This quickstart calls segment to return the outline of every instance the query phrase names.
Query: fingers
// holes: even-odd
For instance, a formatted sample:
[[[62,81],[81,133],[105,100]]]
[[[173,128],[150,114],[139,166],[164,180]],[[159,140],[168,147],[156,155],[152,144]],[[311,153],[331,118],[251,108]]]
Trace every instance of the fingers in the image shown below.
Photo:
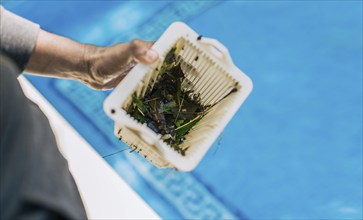
[[[136,39],[128,43],[124,43],[115,45],[102,50],[101,54],[98,58],[93,60],[91,67],[91,71],[93,77],[87,82],[83,79],[82,81],[92,88],[97,89],[111,89],[118,85],[119,83],[135,65],[137,62],[147,64],[153,63],[158,60],[159,56],[155,50],[151,49],[153,42],[148,42]],[[108,81],[111,77],[112,80]]]
[[[109,82],[105,83],[107,84],[102,85],[102,89],[105,90],[111,89],[115,87],[125,78],[126,74],[122,74],[118,76],[114,79]]]
[[[100,90],[107,90],[112,89],[118,85],[124,78],[126,75],[124,74],[122,75],[120,75],[110,81],[106,83],[88,82],[82,82],[84,83],[93,89]]]
[[[159,57],[158,53],[155,50],[151,49],[153,42],[147,42],[136,39],[132,41],[131,41],[129,45],[130,45],[130,49],[134,59],[138,62],[149,64],[155,62]]]
[[[118,85],[126,76],[135,65],[135,64],[131,65],[130,66],[130,67],[119,74],[114,78],[107,82],[102,83],[92,82],[87,82],[86,84],[90,87],[97,90],[107,90],[112,89]]]

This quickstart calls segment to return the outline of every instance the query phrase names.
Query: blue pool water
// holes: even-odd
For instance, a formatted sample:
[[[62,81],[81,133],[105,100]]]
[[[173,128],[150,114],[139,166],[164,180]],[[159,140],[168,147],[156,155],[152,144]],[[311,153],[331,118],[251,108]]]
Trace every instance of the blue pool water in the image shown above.
[[[218,39],[229,49],[235,64],[251,77],[254,83],[254,91],[223,132],[219,143],[215,143],[196,170],[190,173],[180,173],[156,169],[134,153],[116,154],[104,159],[164,218],[202,218],[291,219],[362,219],[362,24],[362,1],[232,1],[224,2],[202,1],[138,1],[132,2],[120,1],[76,1],[10,2],[4,1],[5,7],[25,17],[41,24],[44,29],[87,43],[106,45],[135,38],[155,40],[171,22],[178,20],[184,21],[200,34]],[[28,78],[37,88],[97,151],[102,157],[125,147],[112,134],[113,124],[102,111],[102,102],[109,92],[94,91],[77,82],[30,76]]]

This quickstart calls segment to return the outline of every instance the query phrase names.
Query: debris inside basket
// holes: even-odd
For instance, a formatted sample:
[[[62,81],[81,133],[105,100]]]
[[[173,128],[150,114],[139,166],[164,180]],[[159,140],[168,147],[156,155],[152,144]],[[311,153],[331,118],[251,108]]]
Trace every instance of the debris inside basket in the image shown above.
[[[149,128],[162,135],[162,139],[171,146],[178,152],[184,155],[187,149],[179,146],[184,142],[184,137],[191,129],[195,125],[202,119],[206,112],[206,108],[200,104],[198,95],[190,96],[191,91],[182,90],[181,84],[185,78],[185,74],[182,70],[180,64],[176,63],[175,51],[174,47],[166,56],[164,62],[159,70],[160,77],[151,91],[146,91],[145,96],[142,98],[137,97],[134,93],[132,102],[127,111],[132,116],[138,121],[142,123],[146,123]]]
[[[182,89],[182,83],[186,78],[179,61],[177,63],[175,52],[177,48],[172,48],[166,56],[162,66],[158,69],[160,78],[159,79],[151,90],[146,91],[144,97],[138,97],[133,93],[132,101],[126,112],[134,117],[138,122],[147,124],[147,126],[157,133],[162,135],[162,140],[166,142],[184,157],[188,147],[181,147],[181,145],[185,139],[185,137],[189,132],[207,113],[216,103],[212,106],[204,106],[200,104],[200,99],[198,94],[193,94],[193,90],[186,90]],[[233,90],[223,98],[223,99],[231,93],[237,90]]]

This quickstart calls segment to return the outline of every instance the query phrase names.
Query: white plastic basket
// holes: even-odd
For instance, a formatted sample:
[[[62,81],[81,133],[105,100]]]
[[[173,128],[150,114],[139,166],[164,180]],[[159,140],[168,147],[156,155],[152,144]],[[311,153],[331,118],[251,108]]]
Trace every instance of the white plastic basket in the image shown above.
[[[226,48],[216,40],[200,36],[185,24],[180,22],[175,22],[167,29],[153,47],[160,55],[159,61],[151,65],[137,64],[132,70],[106,99],[104,103],[104,109],[107,115],[115,121],[115,135],[119,137],[128,145],[156,166],[160,168],[167,167],[174,167],[182,171],[192,171],[201,160],[216,139],[250,93],[252,89],[252,82],[245,74],[234,65]],[[172,47],[176,47],[176,54],[181,63],[181,67],[186,76],[187,83],[182,84],[182,88],[193,89],[194,93],[200,95],[201,105],[212,105],[218,102],[191,130],[186,136],[184,141],[180,146],[188,149],[184,156],[175,151],[171,146],[161,140],[161,135],[154,132],[145,124],[141,124],[124,111],[131,103],[133,93],[142,98],[148,89],[153,86],[158,79],[158,69],[162,64],[166,55]],[[229,93],[236,88],[237,92]]]

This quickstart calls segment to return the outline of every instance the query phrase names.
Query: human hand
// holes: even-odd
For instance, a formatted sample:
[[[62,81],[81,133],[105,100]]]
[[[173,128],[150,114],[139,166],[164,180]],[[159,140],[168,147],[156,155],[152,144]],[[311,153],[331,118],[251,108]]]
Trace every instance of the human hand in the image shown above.
[[[155,62],[158,58],[157,52],[151,49],[153,42],[147,42],[136,39],[130,42],[117,44],[109,47],[98,47],[89,45],[85,45],[84,52],[84,63],[86,71],[86,75],[80,79],[83,82],[93,88],[98,89],[110,89],[118,85],[119,83],[138,62],[148,64]]]

